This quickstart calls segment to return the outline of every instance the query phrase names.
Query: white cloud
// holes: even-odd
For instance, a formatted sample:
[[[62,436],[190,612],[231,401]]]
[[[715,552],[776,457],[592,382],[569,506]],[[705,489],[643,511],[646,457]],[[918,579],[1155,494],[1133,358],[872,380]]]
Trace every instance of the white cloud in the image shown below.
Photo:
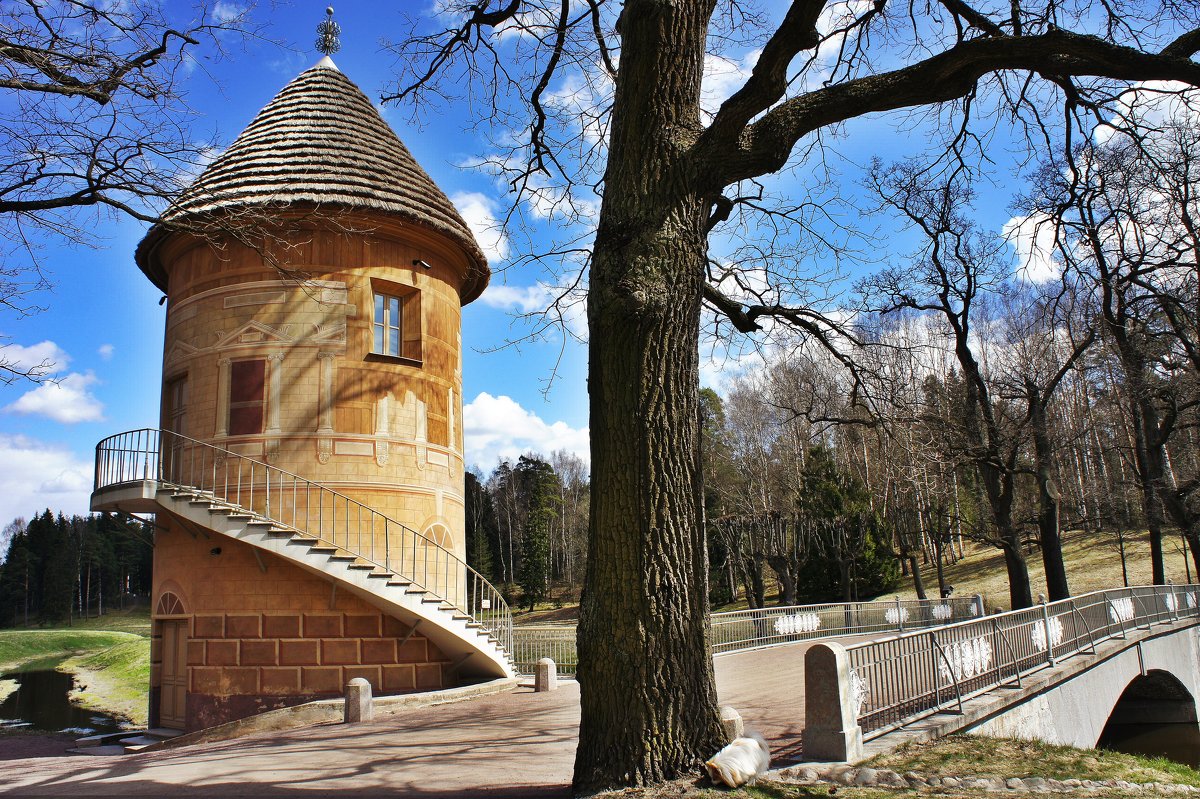
[[[47,508],[70,515],[87,513],[92,482],[92,462],[78,459],[71,451],[25,436],[0,434],[0,485],[4,486],[0,494],[0,527],[17,517],[29,518]]]
[[[574,338],[580,341],[586,341],[588,337],[586,310],[586,292],[578,287],[567,290],[539,282],[531,286],[512,286],[500,284],[490,284],[480,299],[483,304],[518,314],[540,314],[544,312],[551,321],[562,323]]]
[[[1017,253],[1019,263],[1018,274],[1020,278],[1030,283],[1041,284],[1058,278],[1061,272],[1060,267],[1054,258],[1054,227],[1050,218],[1044,214],[1039,213],[1028,216],[1011,218],[1003,227],[1002,231],[1004,236]]]
[[[484,254],[493,266],[506,260],[509,252],[509,245],[502,226],[494,214],[495,202],[480,192],[460,192],[449,198],[473,232]]]
[[[98,355],[105,361],[111,360],[111,359],[115,351],[114,345],[106,343],[100,346],[97,351]]]
[[[493,283],[489,285],[479,300],[486,305],[496,308],[516,311],[520,313],[532,313],[545,309],[553,300],[555,295],[550,287],[540,282],[532,286],[518,287]]]
[[[507,396],[494,396],[482,391],[475,399],[464,407],[464,428],[467,462],[484,470],[490,470],[501,458],[514,460],[526,452],[534,451],[547,455],[556,450],[565,450],[573,453],[590,463],[589,428],[575,429],[561,421],[548,423]]]
[[[721,104],[745,83],[750,76],[762,51],[758,49],[749,52],[740,61],[711,53],[705,56],[701,98],[701,107],[709,116],[714,115]]]
[[[71,360],[70,356],[53,341],[47,340],[28,346],[10,344],[0,348],[0,362],[16,371],[26,372],[47,364],[49,373],[65,368]]]
[[[1097,125],[1093,132],[1094,139],[1101,144],[1107,143],[1117,132],[1117,128],[1155,129],[1171,121],[1195,123],[1200,115],[1200,97],[1194,88],[1178,82],[1153,80],[1137,83],[1117,98],[1114,112],[1107,123]]]
[[[100,381],[91,371],[83,374],[72,373],[55,382],[47,382],[31,390],[3,409],[8,412],[30,415],[40,415],[65,424],[103,420],[103,405],[90,391],[90,387]]]
[[[248,6],[227,2],[218,2],[213,6],[212,13],[213,17],[218,23],[225,24],[236,21],[248,13]]]

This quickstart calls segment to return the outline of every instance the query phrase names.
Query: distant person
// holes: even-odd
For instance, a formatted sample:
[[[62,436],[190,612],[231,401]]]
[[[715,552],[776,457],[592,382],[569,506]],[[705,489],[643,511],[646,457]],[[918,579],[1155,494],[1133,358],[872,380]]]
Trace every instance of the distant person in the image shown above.
[[[953,594],[954,588],[952,585],[946,585],[941,591],[941,597],[944,599],[949,598]]]

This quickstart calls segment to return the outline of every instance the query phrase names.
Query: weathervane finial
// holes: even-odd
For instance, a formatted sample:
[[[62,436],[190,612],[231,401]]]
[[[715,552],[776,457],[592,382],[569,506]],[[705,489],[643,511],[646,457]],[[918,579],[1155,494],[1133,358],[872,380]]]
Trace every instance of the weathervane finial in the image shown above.
[[[315,46],[317,51],[329,57],[340,50],[341,43],[339,38],[341,31],[340,25],[333,20],[334,8],[331,6],[326,9],[326,19],[320,22],[316,28],[318,35]]]

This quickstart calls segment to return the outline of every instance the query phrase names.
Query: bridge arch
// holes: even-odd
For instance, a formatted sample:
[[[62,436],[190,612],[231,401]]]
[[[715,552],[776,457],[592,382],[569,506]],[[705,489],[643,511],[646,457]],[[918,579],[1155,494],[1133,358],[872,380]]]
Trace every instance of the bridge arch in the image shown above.
[[[1191,718],[1193,728],[1198,717],[1196,699],[1200,694],[1200,624],[1172,630],[1146,631],[1109,641],[1095,657],[1087,654],[1065,661],[1060,667],[1029,678],[1024,688],[1014,691],[980,721],[969,721],[955,728],[988,736],[1033,739],[1085,748],[1097,747],[1115,711],[1120,719],[1136,702],[1145,699],[1176,703],[1176,718]]]
[[[1097,742],[1097,747],[1136,754],[1163,756],[1195,766],[1200,762],[1200,727],[1195,696],[1173,673],[1161,669],[1151,669],[1129,681],[1115,704]]]

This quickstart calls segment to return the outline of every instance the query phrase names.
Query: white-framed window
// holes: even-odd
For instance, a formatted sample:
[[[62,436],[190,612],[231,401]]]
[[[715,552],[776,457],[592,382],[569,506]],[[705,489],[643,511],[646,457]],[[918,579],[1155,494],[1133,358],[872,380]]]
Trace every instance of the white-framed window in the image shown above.
[[[377,292],[374,295],[373,339],[372,353],[397,357],[403,355],[402,318],[402,298]]]

